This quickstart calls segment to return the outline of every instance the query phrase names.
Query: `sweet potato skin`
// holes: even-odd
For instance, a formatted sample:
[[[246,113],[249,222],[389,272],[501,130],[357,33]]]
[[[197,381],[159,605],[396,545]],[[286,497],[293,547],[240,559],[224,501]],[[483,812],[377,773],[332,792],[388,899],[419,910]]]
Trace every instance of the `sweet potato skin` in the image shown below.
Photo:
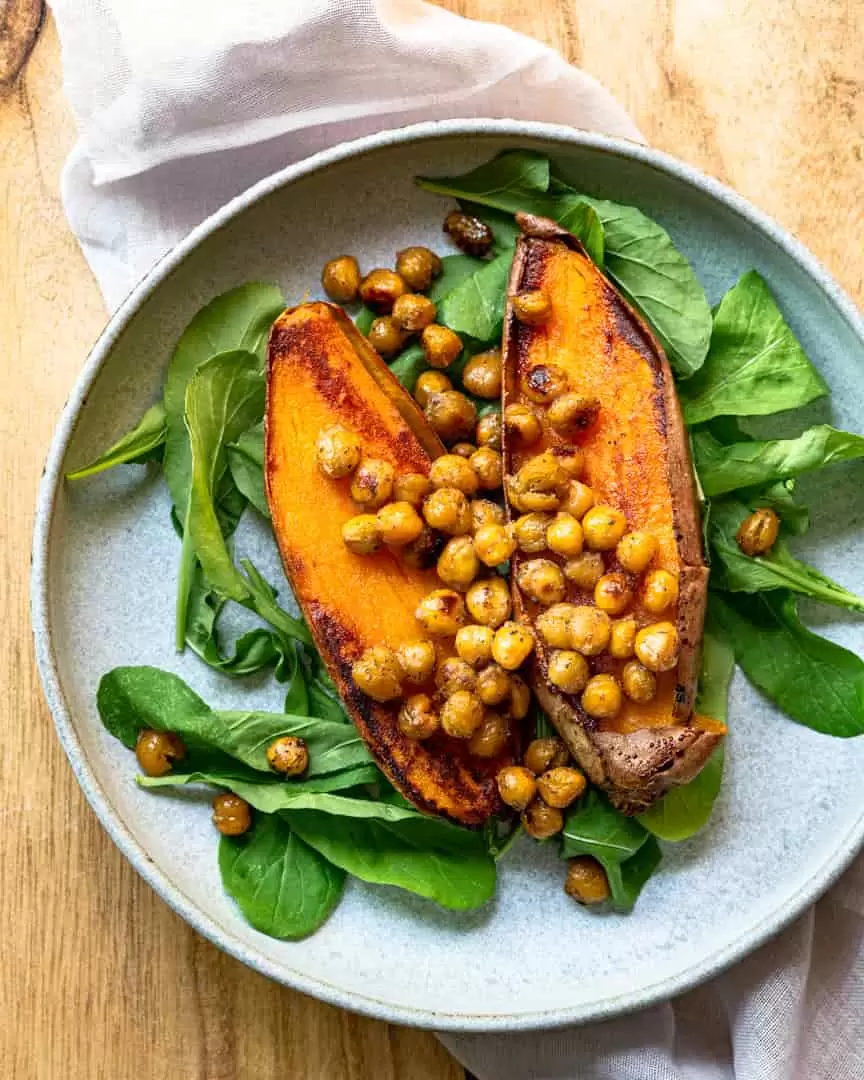
[[[350,480],[326,480],[315,465],[315,443],[321,428],[339,422],[360,435],[366,456],[384,458],[399,472],[428,473],[432,458],[445,450],[420,411],[342,310],[326,303],[310,303],[284,312],[274,324],[269,343],[265,457],[265,480],[274,529],[287,576],[327,668],[354,723],[378,763],[395,787],[421,810],[447,817],[462,825],[477,826],[502,808],[493,776],[513,755],[487,762],[468,757],[464,743],[441,735],[421,744],[403,736],[396,722],[399,703],[377,704],[358,691],[351,677],[352,664],[368,646],[422,636],[413,615],[419,599],[440,585],[433,568],[417,571],[385,548],[370,556],[356,556],[346,549],[341,538],[342,523],[358,512],[349,495]]]
[[[547,682],[547,649],[538,641],[531,677],[536,696],[592,781],[606,790],[612,802],[627,813],[639,813],[674,785],[688,782],[704,765],[723,733],[701,727],[693,715],[707,587],[700,523],[687,438],[668,361],[647,326],[592,263],[577,240],[552,221],[527,215],[516,215],[523,234],[518,242],[507,295],[542,287],[552,299],[553,316],[545,326],[531,327],[518,323],[508,302],[504,330],[504,405],[520,400],[520,375],[534,363],[554,363],[567,369],[574,389],[601,401],[600,420],[590,432],[575,438],[586,450],[585,480],[601,497],[627,513],[629,528],[648,528],[660,541],[655,564],[679,575],[679,600],[675,619],[681,642],[678,668],[659,676],[655,701],[643,706],[628,701],[615,721],[596,721],[583,712],[578,696],[562,694]],[[535,447],[526,455],[505,435],[505,470],[512,474]],[[538,612],[516,587],[514,574],[514,604],[520,618],[531,623]],[[591,660],[592,671],[616,670],[615,663],[607,657]],[[570,601],[592,604],[591,596],[571,590]],[[634,611],[640,624],[657,620],[638,611]],[[517,553],[512,562],[516,570],[523,557]],[[606,569],[620,569],[612,557]]]

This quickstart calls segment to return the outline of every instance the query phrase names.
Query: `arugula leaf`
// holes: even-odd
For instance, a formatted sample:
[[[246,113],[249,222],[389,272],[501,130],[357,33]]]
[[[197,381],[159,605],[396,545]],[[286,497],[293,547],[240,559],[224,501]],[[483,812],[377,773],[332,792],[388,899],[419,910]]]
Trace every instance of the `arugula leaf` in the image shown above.
[[[233,443],[226,447],[227,461],[234,484],[244,496],[262,516],[269,519],[270,512],[266,497],[264,477],[264,436],[263,419],[245,432]]]
[[[502,328],[507,285],[514,252],[510,248],[473,272],[445,295],[438,304],[438,320],[454,331],[484,343],[496,342]]]
[[[790,592],[777,591],[753,595],[712,593],[709,602],[710,617],[734,647],[736,660],[750,681],[794,721],[827,735],[849,737],[864,734],[864,659],[809,630],[799,620],[794,596]]]
[[[724,296],[715,314],[710,348],[702,370],[680,385],[679,392],[687,423],[691,425],[724,415],[765,415],[802,406],[829,393],[825,381],[809,360],[782,315],[767,284],[757,271],[751,269]]]
[[[241,559],[241,566],[246,574],[238,574],[239,583],[245,591],[244,597],[238,601],[255,612],[268,622],[276,630],[287,638],[295,640],[309,646],[313,645],[312,636],[304,621],[287,613],[276,603],[275,592],[248,559]]]
[[[149,408],[135,426],[93,461],[66,474],[67,480],[76,480],[94,475],[120,464],[142,464],[159,456],[166,439],[166,414],[164,404],[160,401]]]
[[[491,160],[469,172],[453,178],[439,177],[417,177],[416,181],[420,187],[431,192],[501,209],[514,211],[520,209],[524,200],[547,191],[550,178],[549,161],[544,155],[530,151],[515,150],[503,152]]]
[[[249,832],[237,838],[221,837],[219,849],[219,866],[224,889],[237,903],[248,922],[256,929],[274,938],[294,940],[310,935],[322,925],[341,898],[345,875],[343,871],[329,863],[299,838],[287,822],[276,816],[259,817]]]

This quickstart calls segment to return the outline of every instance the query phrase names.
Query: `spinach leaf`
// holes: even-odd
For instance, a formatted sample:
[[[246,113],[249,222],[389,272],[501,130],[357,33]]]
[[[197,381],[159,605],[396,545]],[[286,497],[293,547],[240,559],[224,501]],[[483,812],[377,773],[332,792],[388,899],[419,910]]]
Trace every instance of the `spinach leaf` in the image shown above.
[[[549,161],[545,156],[535,152],[517,150],[504,152],[470,172],[452,178],[440,177],[417,177],[416,182],[425,190],[467,201],[514,212],[522,208],[523,201],[546,192],[549,186],[550,170]]]
[[[414,389],[418,376],[429,367],[424,352],[419,342],[414,342],[401,352],[389,365],[390,370],[405,389],[413,395]]]
[[[343,871],[329,863],[300,839],[287,822],[276,816],[259,817],[249,832],[238,838],[221,837],[219,849],[219,866],[224,889],[237,903],[250,925],[273,938],[295,940],[311,934],[322,925],[341,898],[345,875]]]
[[[205,582],[199,566],[195,572],[189,597],[186,631],[186,642],[201,659],[211,667],[231,677],[240,677],[252,674],[285,661],[285,652],[281,639],[273,631],[262,628],[254,629],[242,635],[235,643],[232,656],[225,656],[220,645],[217,622],[226,601]]]
[[[792,439],[741,442],[723,446],[707,431],[694,432],[693,439],[697,470],[706,495],[715,496],[739,489],[783,480],[842,461],[864,458],[864,436],[844,432],[827,425],[817,425]]]
[[[135,426],[93,461],[66,474],[66,479],[75,480],[94,475],[120,464],[128,463],[141,464],[159,457],[166,438],[166,414],[164,404],[160,401],[149,408]]]
[[[226,447],[227,461],[233,481],[237,488],[262,516],[269,519],[270,513],[266,497],[264,477],[264,432],[262,420],[241,435],[237,441]]]
[[[238,574],[239,582],[246,594],[239,602],[257,613],[286,638],[295,640],[309,646],[313,644],[311,633],[303,620],[294,617],[286,612],[276,603],[274,591],[271,587],[248,559],[241,559],[241,566],[246,574]]]
[[[864,734],[864,659],[808,630],[799,619],[794,596],[790,592],[777,591],[754,595],[712,593],[709,602],[710,620],[720,627],[734,648],[736,659],[749,680],[794,721],[828,735],[846,737]]]
[[[172,772],[160,777],[139,776],[136,781],[141,788],[152,790],[194,784],[202,784],[232,791],[261,813],[272,814],[290,808],[301,794],[317,797],[334,792],[341,792],[377,782],[381,775],[374,764],[358,765],[320,776],[309,776],[299,779],[278,778],[273,774],[268,778],[233,763],[221,760],[207,762],[205,767],[182,773]]]
[[[629,911],[634,906],[643,887],[658,868],[662,860],[662,852],[654,835],[648,837],[635,854],[620,865],[620,879],[617,887],[618,891],[617,899],[613,893],[613,906],[622,911]]]
[[[825,381],[809,360],[782,315],[766,283],[756,270],[750,270],[724,296],[715,314],[710,348],[703,367],[695,376],[678,385],[686,422],[691,425],[724,415],[765,415],[802,406],[829,393]]]
[[[513,255],[513,250],[507,250],[490,261],[483,264],[442,297],[438,305],[438,320],[455,332],[465,335],[483,343],[491,343],[497,341],[502,328],[507,286]]]
[[[310,705],[306,679],[300,655],[302,647],[296,646],[291,650],[285,680],[288,684],[283,710],[286,713],[298,716],[310,716]]]
[[[463,254],[446,255],[441,259],[442,267],[441,273],[433,282],[428,292],[428,298],[437,304],[441,299],[478,269],[486,265],[482,259]]]
[[[605,259],[605,230],[596,210],[585,201],[580,201],[561,215],[558,222],[581,241],[588,255],[603,270]]]
[[[101,678],[97,692],[97,707],[102,723],[108,731],[130,749],[134,749],[140,730],[174,731],[173,724],[182,718],[189,727],[200,721],[205,721],[210,712],[209,706],[179,677],[152,667],[121,667],[112,670]]]
[[[355,325],[359,332],[365,336],[367,335],[377,315],[371,309],[364,305],[354,318]]]

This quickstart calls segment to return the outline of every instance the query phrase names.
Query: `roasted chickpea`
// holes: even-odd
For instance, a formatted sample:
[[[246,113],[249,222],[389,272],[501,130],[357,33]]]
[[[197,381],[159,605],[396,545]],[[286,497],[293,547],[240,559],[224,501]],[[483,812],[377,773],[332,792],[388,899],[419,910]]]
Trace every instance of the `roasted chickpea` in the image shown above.
[[[498,705],[506,701],[511,694],[512,688],[512,677],[495,663],[490,663],[479,672],[477,678],[475,692],[484,705],[491,706]]]
[[[428,633],[436,637],[443,636],[454,637],[459,628],[465,621],[465,605],[462,597],[456,592],[450,589],[438,589],[425,596],[420,602],[415,612],[415,618]]]
[[[523,757],[523,763],[532,773],[539,775],[551,769],[565,766],[569,759],[569,754],[565,745],[561,739],[556,737],[535,738],[528,746]]]
[[[343,255],[327,262],[323,268],[321,281],[324,289],[329,298],[339,304],[352,303],[357,299],[361,277],[357,259],[352,256]]]
[[[434,708],[432,700],[428,695],[420,693],[412,696],[405,701],[400,708],[397,720],[401,732],[410,739],[418,741],[431,737],[440,728],[440,719]]]
[[[472,528],[475,534],[483,527],[489,525],[504,525],[506,519],[504,509],[499,505],[487,499],[473,499],[470,504],[472,519]]]
[[[467,460],[471,458],[473,454],[477,451],[477,445],[467,442],[459,442],[450,447],[450,453],[458,456]]]
[[[558,833],[563,829],[564,823],[563,815],[559,809],[546,805],[543,801],[538,799],[523,812],[521,816],[522,825],[526,833],[535,839],[540,840],[546,839]]]
[[[569,806],[584,794],[587,787],[587,783],[583,774],[575,768],[563,766],[551,769],[541,775],[537,781],[538,794],[548,806],[559,809],[563,809]]]
[[[464,600],[469,612],[476,622],[497,629],[509,618],[512,608],[512,602],[507,582],[502,577],[493,577],[475,582],[469,589]]]
[[[274,771],[284,775],[293,777],[298,776],[305,772],[309,765],[309,754],[306,742],[301,737],[285,736],[276,740],[269,746],[266,754],[269,765]]]
[[[582,475],[584,468],[584,454],[580,447],[573,445],[559,445],[552,447],[550,451],[561,468],[566,472],[568,476],[574,479]]]
[[[571,640],[570,629],[572,615],[575,609],[575,605],[567,603],[558,603],[552,605],[538,615],[535,621],[535,627],[542,640],[548,647],[558,649],[571,649]]]
[[[170,772],[175,762],[182,761],[186,755],[186,746],[176,734],[169,732],[160,732],[150,729],[144,729],[139,734],[136,741],[135,753],[139,766],[146,775],[156,777],[165,775]]]
[[[514,315],[519,322],[532,326],[542,325],[548,321],[552,313],[552,306],[548,295],[541,290],[532,290],[516,294],[511,297],[511,307]]]
[[[482,723],[484,715],[484,708],[477,695],[465,690],[457,690],[443,702],[440,713],[441,725],[446,734],[456,738],[469,739],[478,729]]]
[[[530,710],[531,702],[531,691],[527,683],[517,673],[512,673],[510,677],[511,684],[509,712],[512,718],[518,720],[524,719]]]
[[[611,623],[607,614],[597,608],[585,605],[574,606],[570,621],[570,635],[571,647],[586,656],[597,656],[607,648],[611,634]]]
[[[432,490],[432,485],[428,477],[420,473],[409,473],[396,476],[393,486],[393,499],[397,502],[406,502],[416,507],[420,507],[426,497]]]
[[[382,268],[378,268],[373,270],[362,279],[359,288],[360,299],[370,308],[374,311],[381,314],[390,312],[396,300],[407,291],[405,283],[401,277],[393,270]]]
[[[582,524],[585,546],[591,550],[604,551],[614,549],[624,533],[626,528],[626,519],[624,514],[609,505],[599,503],[586,512],[582,519]]]
[[[476,674],[471,666],[459,657],[448,657],[439,664],[436,673],[435,682],[440,692],[446,697],[450,696],[461,689],[473,693],[476,683]]]
[[[518,568],[516,578],[520,590],[533,600],[546,606],[562,602],[566,593],[566,581],[560,566],[548,559],[535,558],[522,563]]]
[[[569,860],[568,871],[564,888],[568,896],[583,905],[592,905],[602,903],[609,899],[610,890],[607,876],[601,864],[591,856],[580,856]]]
[[[569,390],[569,378],[563,368],[553,363],[535,364],[526,371],[521,379],[521,389],[531,402],[541,405],[547,405]]]
[[[564,567],[564,576],[581,590],[592,591],[603,574],[605,569],[602,557],[597,552],[582,552],[584,553],[567,561]]]
[[[494,399],[500,397],[502,385],[502,361],[500,349],[493,349],[475,355],[467,362],[462,375],[462,382],[468,392],[482,399]]]
[[[595,504],[595,495],[591,488],[578,480],[571,480],[566,494],[562,502],[561,510],[571,515],[581,521],[584,516]]]
[[[652,672],[660,672],[672,669],[678,663],[679,639],[677,628],[670,622],[659,622],[648,626],[638,631],[635,641],[635,654],[639,661]]]
[[[610,719],[617,715],[622,706],[622,694],[620,685],[612,675],[603,673],[590,678],[582,694],[582,707],[589,716],[596,719]]]
[[[473,495],[477,491],[479,484],[478,478],[469,461],[456,454],[450,453],[442,455],[433,461],[430,469],[429,478],[434,489],[454,488],[469,496]]]
[[[536,796],[536,780],[533,774],[526,768],[513,765],[500,770],[496,778],[498,790],[502,800],[505,804],[518,811],[526,809]]]
[[[449,540],[443,550],[437,564],[437,573],[443,583],[461,592],[465,592],[480,572],[480,563],[471,536],[458,536]]]
[[[772,508],[759,508],[743,520],[736,533],[736,541],[741,551],[746,555],[753,557],[763,555],[770,551],[778,538],[780,522],[778,516]]]
[[[393,491],[394,469],[390,463],[381,459],[367,458],[361,461],[353,476],[350,489],[352,499],[359,505],[368,510],[377,510],[390,500]]]
[[[444,230],[458,247],[465,253],[478,257],[486,255],[491,248],[495,238],[489,226],[476,217],[467,214],[459,210],[453,210],[447,216],[444,223]]]
[[[539,439],[542,433],[542,423],[538,412],[534,407],[519,403],[513,403],[506,406],[503,415],[503,425],[509,435],[520,442],[524,446],[531,445]]]
[[[612,623],[609,644],[609,654],[616,659],[629,659],[634,653],[635,638],[637,631],[636,619],[630,618],[616,620]]]
[[[610,615],[618,615],[623,613],[632,601],[633,595],[627,575],[617,572],[603,575],[597,582],[594,592],[594,602],[599,609]]]
[[[565,470],[561,466],[553,453],[547,451],[536,456],[524,464],[519,470],[516,477],[519,488],[526,492],[555,492],[560,498],[570,483]]]
[[[462,350],[462,341],[456,333],[448,328],[434,323],[425,326],[422,332],[420,341],[427,363],[434,369],[444,369],[448,367],[458,358]]]
[[[631,661],[624,665],[621,675],[623,690],[626,696],[633,701],[639,703],[644,703],[652,700],[656,693],[657,684],[655,675],[640,663],[636,661]]]
[[[400,697],[402,692],[401,684],[402,672],[396,656],[391,649],[383,645],[377,645],[365,650],[361,657],[352,666],[352,679],[359,690],[367,696],[378,702],[385,702]]]
[[[443,536],[438,532],[427,525],[415,541],[401,548],[400,553],[403,561],[409,566],[416,569],[427,570],[435,566],[445,543]]]
[[[587,684],[590,674],[587,662],[582,654],[570,649],[553,650],[549,658],[548,665],[548,678],[552,685],[566,694],[576,694],[581,692]]]
[[[396,650],[397,661],[405,679],[410,682],[417,684],[425,682],[432,674],[435,669],[437,656],[435,646],[432,642],[422,639],[415,639],[401,643]]]
[[[396,270],[408,287],[418,292],[425,292],[431,284],[432,280],[441,273],[441,260],[439,256],[427,248],[420,246],[412,246],[397,253]]]
[[[344,545],[352,552],[359,555],[368,555],[379,549],[382,542],[381,531],[376,514],[362,514],[351,518],[342,525],[342,537]]]
[[[518,548],[525,553],[536,553],[546,550],[547,544],[546,537],[547,529],[553,518],[549,513],[532,512],[519,517],[514,524],[514,535]]]
[[[640,573],[645,570],[653,558],[657,550],[657,541],[654,535],[645,531],[634,531],[624,535],[619,542],[616,549],[616,556],[623,569],[632,573]]]
[[[470,740],[468,746],[469,751],[472,755],[486,759],[499,756],[506,749],[510,736],[510,729],[509,722],[497,712],[487,711],[479,728],[475,731]]]
[[[231,793],[224,793],[215,797],[212,804],[213,809],[212,820],[214,825],[221,834],[227,836],[238,836],[247,832],[252,822],[251,808],[246,801]]]
[[[487,664],[491,661],[494,632],[491,627],[476,624],[472,624],[460,628],[456,635],[455,646],[459,657],[473,668],[478,668]]]
[[[513,535],[512,527],[499,524],[491,524],[482,527],[476,531],[474,538],[474,547],[479,559],[487,566],[494,567],[506,562],[514,552],[516,544]]]
[[[416,540],[422,532],[424,527],[423,520],[412,505],[407,501],[388,503],[377,511],[377,520],[383,542],[396,546],[403,546]]]
[[[503,466],[502,457],[499,452],[488,447],[478,449],[469,459],[478,480],[481,489],[487,491],[493,491],[501,487],[503,476]]]
[[[463,394],[453,389],[429,396],[424,412],[427,419],[435,431],[446,444],[469,439],[475,428],[477,420],[476,406]]]
[[[419,405],[424,409],[432,396],[438,394],[453,390],[453,385],[449,377],[441,371],[427,370],[419,375],[415,383],[414,396]]]
[[[471,531],[472,515],[468,500],[463,492],[454,488],[441,488],[432,492],[423,503],[423,516],[430,527],[453,536],[463,535]]]
[[[598,400],[569,390],[557,398],[550,404],[547,414],[550,425],[558,434],[569,437],[585,430],[596,422],[600,406]]]
[[[653,614],[660,614],[677,603],[679,591],[678,576],[664,569],[658,569],[648,573],[645,578],[641,596],[641,604],[649,612]]]
[[[319,433],[316,443],[316,457],[319,469],[323,475],[330,479],[342,478],[351,474],[361,462],[362,450],[360,440],[357,435],[340,425],[333,425],[324,429]]]
[[[549,549],[565,557],[574,557],[582,554],[583,544],[582,528],[578,520],[570,514],[559,512],[548,526],[546,533],[546,543]]]
[[[406,334],[392,316],[386,315],[374,319],[367,334],[367,339],[379,355],[387,359],[394,357],[401,351],[406,342]]]
[[[513,621],[507,621],[496,630],[493,645],[493,658],[501,667],[508,671],[513,671],[520,667],[532,652],[534,647],[534,639],[531,630],[526,626]]]
[[[501,412],[495,411],[486,414],[479,419],[476,427],[475,438],[479,447],[487,447],[500,452],[502,448],[502,430],[503,426]]]
[[[436,316],[436,305],[426,297],[411,293],[405,293],[396,299],[392,311],[392,318],[398,328],[408,333],[421,331],[433,323]]]

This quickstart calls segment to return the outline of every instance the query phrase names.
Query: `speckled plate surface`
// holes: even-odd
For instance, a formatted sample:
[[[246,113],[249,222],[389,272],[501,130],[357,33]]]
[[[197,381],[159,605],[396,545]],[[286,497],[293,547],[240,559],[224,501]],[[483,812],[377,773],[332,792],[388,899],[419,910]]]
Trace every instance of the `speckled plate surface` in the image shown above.
[[[712,822],[700,837],[665,850],[664,863],[629,916],[587,914],[562,892],[563,869],[552,849],[521,841],[502,864],[497,900],[475,913],[454,914],[393,889],[350,883],[343,902],[322,930],[302,943],[279,943],[250,929],[221,888],[208,803],[196,796],[147,795],[134,785],[135,758],[102,730],[93,699],[100,675],[118,664],[152,664],[177,671],[211,704],[231,708],[250,702],[278,709],[282,691],[265,680],[233,683],[173,649],[174,583],[179,547],[168,517],[169,501],[157,474],[128,467],[70,486],[62,473],[109,445],[156,398],[171,347],[189,318],[211,297],[246,280],[276,280],[292,304],[317,290],[321,263],[341,250],[358,253],[366,266],[388,263],[397,249],[420,241],[443,251],[442,200],[414,188],[413,175],[462,172],[504,148],[527,147],[547,152],[564,176],[595,195],[638,205],[665,225],[694,264],[713,304],[745,269],[756,266],[768,280],[795,331],[835,392],[831,402],[809,408],[807,418],[861,431],[864,412],[864,325],[855,310],[811,256],[766,218],[718,184],[655,151],[562,128],[505,121],[457,121],[385,133],[324,153],[264,181],[219,211],[160,263],[119,310],[92,352],[56,432],[40,493],[34,551],[33,616],[40,671],[64,749],[91,804],[118,846],[167,903],[207,937],[252,968],[327,1001],[396,1022],[452,1030],[514,1030],[608,1017],[676,994],[703,980],[766,940],[819,895],[854,856],[864,837],[864,740],[832,740],[786,721],[737,674],[732,685],[726,778]],[[836,466],[801,488],[817,508],[813,529],[800,546],[804,556],[857,592],[864,592],[864,498],[861,467]],[[823,607],[806,612],[830,638],[862,652],[864,621]],[[274,580],[282,580],[274,545],[263,528],[246,521],[236,543]]]

